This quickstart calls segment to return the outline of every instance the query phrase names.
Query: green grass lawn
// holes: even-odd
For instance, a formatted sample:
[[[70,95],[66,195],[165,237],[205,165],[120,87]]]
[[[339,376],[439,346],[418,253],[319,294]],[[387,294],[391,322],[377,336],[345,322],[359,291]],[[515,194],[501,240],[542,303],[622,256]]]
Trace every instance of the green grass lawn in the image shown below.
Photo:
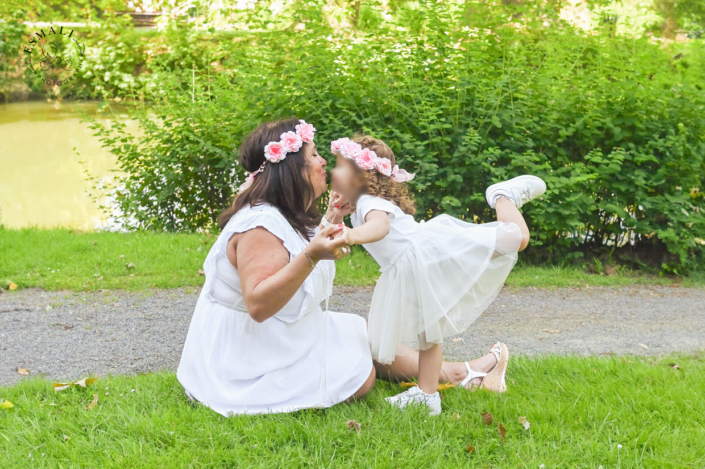
[[[202,285],[204,278],[199,273],[206,255],[215,240],[216,236],[201,234],[172,234],[145,232],[127,233],[85,232],[63,229],[42,230],[38,229],[8,230],[0,228],[0,287],[6,288],[12,282],[20,288],[38,287],[48,290],[81,290],[171,288]],[[620,285],[641,283],[670,284],[678,280],[646,275],[619,268],[614,276],[596,275],[579,268],[539,267],[518,264],[506,282],[511,286],[524,287],[529,286],[542,287]],[[346,286],[374,285],[379,274],[377,263],[361,248],[355,248],[353,255],[337,262],[336,284]],[[686,287],[705,285],[705,274],[679,280]]]
[[[502,396],[483,391],[471,394],[455,388],[443,392],[443,414],[433,419],[417,409],[401,412],[388,407],[382,398],[401,391],[401,386],[380,381],[371,395],[362,401],[325,410],[309,410],[291,414],[224,418],[205,407],[188,403],[173,373],[139,375],[134,377],[104,377],[86,389],[74,388],[55,393],[48,382],[36,378],[11,388],[0,388],[0,397],[14,403],[12,410],[0,410],[0,463],[7,468],[63,467],[107,467],[132,468],[221,467],[460,468],[569,468],[705,468],[705,355],[662,359],[623,357],[561,357],[521,358],[511,361],[508,377],[509,392]],[[349,419],[362,424],[359,432],[347,428]],[[493,424],[485,425],[480,414],[491,412]],[[86,410],[95,392],[99,397],[95,408]],[[526,417],[531,427],[525,431],[518,417]],[[506,428],[506,440],[501,438],[498,424]]]

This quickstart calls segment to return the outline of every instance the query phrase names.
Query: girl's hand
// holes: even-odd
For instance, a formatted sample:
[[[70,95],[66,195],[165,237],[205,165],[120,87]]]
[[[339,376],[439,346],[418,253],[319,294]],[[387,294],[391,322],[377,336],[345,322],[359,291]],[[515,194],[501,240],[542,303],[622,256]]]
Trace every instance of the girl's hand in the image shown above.
[[[325,259],[330,260],[334,260],[339,259],[350,253],[349,247],[343,252],[346,242],[342,236],[337,236],[343,229],[343,225],[332,225],[320,230],[311,240],[305,250],[314,262]]]
[[[351,235],[353,230],[350,229],[345,226],[344,226],[341,234],[341,238],[345,240],[348,246],[352,246],[355,242],[352,235]]]
[[[351,213],[351,206],[346,198],[334,191],[331,191],[329,201],[328,210],[325,216],[328,221],[335,224],[341,222],[345,216]]]

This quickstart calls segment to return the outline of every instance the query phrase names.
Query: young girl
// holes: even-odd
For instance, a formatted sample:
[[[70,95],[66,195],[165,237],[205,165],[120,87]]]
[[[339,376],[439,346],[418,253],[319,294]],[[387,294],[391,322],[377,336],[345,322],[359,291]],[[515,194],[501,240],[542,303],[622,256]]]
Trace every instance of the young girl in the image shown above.
[[[414,221],[415,205],[406,182],[415,176],[397,167],[393,152],[383,141],[367,136],[350,139],[344,138],[332,142],[331,149],[338,159],[332,177],[333,190],[350,201],[355,208],[351,216],[353,229],[345,229],[343,235],[349,245],[362,244],[380,265],[381,275],[377,283],[370,308],[368,332],[373,358],[382,364],[392,364],[396,355],[409,349],[397,344],[417,345],[419,350],[418,386],[386,399],[393,405],[426,404],[432,416],[441,413],[440,397],[437,390],[442,361],[443,338],[461,333],[484,311],[497,295],[517,259],[517,253],[527,246],[530,232],[517,208],[546,192],[545,182],[534,176],[522,176],[488,187],[486,197],[489,205],[497,211],[498,223],[471,224],[443,214],[421,224]],[[468,376],[460,386],[475,378],[483,378],[481,386],[501,392],[507,389],[503,379],[509,352],[504,344],[496,344],[492,350],[498,361],[490,374],[474,372],[468,365]]]

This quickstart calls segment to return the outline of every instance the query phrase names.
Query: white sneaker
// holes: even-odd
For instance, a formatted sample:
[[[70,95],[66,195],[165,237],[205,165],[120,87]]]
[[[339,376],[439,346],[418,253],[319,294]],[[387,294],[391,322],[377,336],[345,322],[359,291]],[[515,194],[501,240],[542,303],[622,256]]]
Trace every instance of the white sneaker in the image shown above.
[[[425,393],[417,386],[415,386],[395,396],[385,398],[386,401],[392,405],[402,409],[409,405],[426,405],[429,409],[429,415],[434,416],[438,415],[442,412],[440,395],[438,391],[431,395]]]
[[[501,195],[511,200],[517,208],[520,208],[526,203],[535,198],[540,196],[546,192],[546,184],[541,178],[530,175],[522,175],[506,181],[489,186],[486,191],[486,199],[491,208],[495,208],[496,201]]]

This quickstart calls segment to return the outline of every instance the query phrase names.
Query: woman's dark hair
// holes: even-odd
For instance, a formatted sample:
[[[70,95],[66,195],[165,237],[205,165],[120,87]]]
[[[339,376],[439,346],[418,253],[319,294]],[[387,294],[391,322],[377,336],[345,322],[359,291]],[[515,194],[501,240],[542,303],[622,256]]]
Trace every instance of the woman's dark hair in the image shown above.
[[[312,229],[320,223],[321,217],[314,202],[316,195],[308,174],[308,162],[305,156],[307,150],[314,143],[304,143],[298,152],[287,153],[285,159],[277,163],[267,162],[262,172],[256,175],[251,186],[236,196],[231,207],[222,212],[218,219],[221,230],[235,214],[246,206],[254,206],[266,203],[276,207],[294,229],[308,240],[312,234]],[[238,149],[241,164],[246,171],[255,172],[265,160],[264,147],[270,142],[280,140],[281,134],[290,131],[295,131],[295,126],[300,123],[298,118],[293,117],[285,120],[263,123],[248,135]]]

